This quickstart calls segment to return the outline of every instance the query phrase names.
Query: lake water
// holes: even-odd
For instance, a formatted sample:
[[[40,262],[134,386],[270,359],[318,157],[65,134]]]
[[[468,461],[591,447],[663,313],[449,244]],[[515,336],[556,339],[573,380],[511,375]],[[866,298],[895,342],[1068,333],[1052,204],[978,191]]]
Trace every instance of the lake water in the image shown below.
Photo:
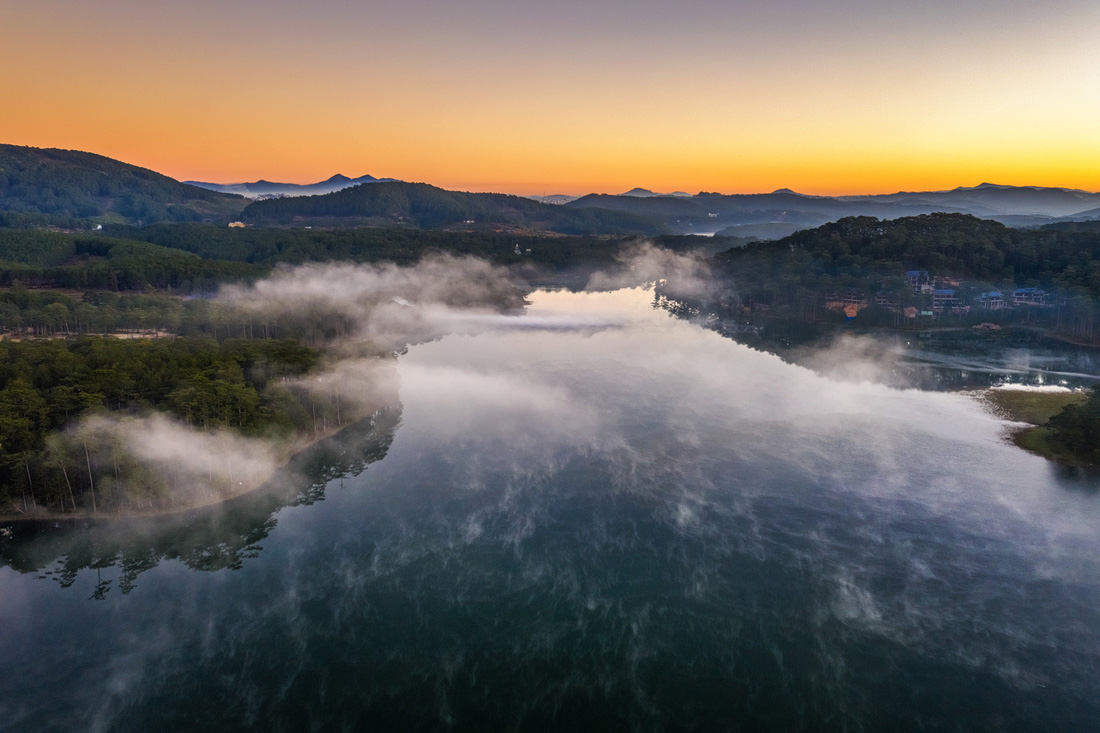
[[[1092,730],[1100,718],[1100,500],[1094,480],[1062,470],[1003,441],[1004,425],[965,395],[834,381],[655,310],[650,292],[629,290],[602,294],[537,292],[525,317],[487,320],[481,331],[412,347],[399,361],[401,404],[300,461],[295,476],[225,507],[188,518],[83,528],[9,527],[0,532],[0,726],[5,730],[662,730]]]

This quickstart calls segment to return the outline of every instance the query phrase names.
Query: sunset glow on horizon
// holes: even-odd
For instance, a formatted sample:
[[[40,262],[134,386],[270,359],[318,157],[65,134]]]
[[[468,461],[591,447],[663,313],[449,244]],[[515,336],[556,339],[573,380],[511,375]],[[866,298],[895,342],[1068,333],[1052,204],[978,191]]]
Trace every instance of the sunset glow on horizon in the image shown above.
[[[181,180],[315,182],[339,173],[421,181],[451,189],[532,194],[619,192],[638,186],[657,191],[747,193],[789,188],[811,195],[945,189],[987,182],[1100,190],[1100,54],[1096,54],[1100,8],[1093,0],[919,2],[844,0],[578,2],[412,0],[399,6],[350,0],[151,3],[133,0],[8,2],[0,30],[0,77],[6,102],[0,121],[0,143],[86,150],[156,170]]]

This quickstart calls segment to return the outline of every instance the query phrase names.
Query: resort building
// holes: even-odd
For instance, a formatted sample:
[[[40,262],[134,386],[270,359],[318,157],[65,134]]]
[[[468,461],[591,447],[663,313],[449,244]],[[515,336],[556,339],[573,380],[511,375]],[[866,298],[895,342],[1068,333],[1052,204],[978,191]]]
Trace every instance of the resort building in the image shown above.
[[[936,312],[941,312],[946,309],[952,307],[957,303],[955,289],[936,289],[932,291],[932,309]]]
[[[911,270],[906,273],[907,278],[913,290],[914,294],[919,294],[929,292],[933,290],[933,280],[928,271],[922,270]]]
[[[1046,306],[1050,305],[1050,300],[1046,291],[1033,287],[1015,289],[1013,293],[1013,304],[1020,305]]]
[[[1006,304],[1005,298],[1001,292],[997,291],[988,291],[980,294],[977,302],[980,307],[990,310],[999,310],[1004,308]]]

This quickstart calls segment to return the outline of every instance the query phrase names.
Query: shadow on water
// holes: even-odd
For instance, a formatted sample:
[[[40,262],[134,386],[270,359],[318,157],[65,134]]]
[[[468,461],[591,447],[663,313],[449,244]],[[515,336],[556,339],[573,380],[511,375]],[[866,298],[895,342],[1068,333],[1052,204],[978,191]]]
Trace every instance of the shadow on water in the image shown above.
[[[1066,465],[1052,461],[1048,461],[1048,466],[1052,476],[1057,484],[1067,490],[1079,493],[1086,496],[1100,496],[1100,466],[1093,466],[1083,467]]]
[[[324,501],[326,486],[333,480],[361,474],[369,465],[385,457],[400,424],[401,410],[399,403],[385,408],[294,456],[286,467],[259,489],[218,505],[160,517],[85,522],[77,525],[52,521],[22,522],[0,528],[0,564],[22,573],[41,573],[40,578],[56,580],[62,588],[72,586],[81,570],[118,568],[118,587],[123,594],[133,589],[136,577],[165,560],[177,560],[193,570],[212,571],[241,568],[246,560],[258,556],[261,541],[277,526],[276,514],[284,508]],[[91,597],[103,600],[112,581],[102,579]]]

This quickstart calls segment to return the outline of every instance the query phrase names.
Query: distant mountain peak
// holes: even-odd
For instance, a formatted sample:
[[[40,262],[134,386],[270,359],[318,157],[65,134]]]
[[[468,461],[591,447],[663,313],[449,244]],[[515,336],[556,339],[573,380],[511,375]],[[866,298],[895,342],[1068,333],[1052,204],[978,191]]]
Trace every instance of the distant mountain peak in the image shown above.
[[[396,179],[380,179],[370,175],[364,175],[354,179],[338,173],[323,181],[306,184],[297,184],[263,180],[245,183],[225,184],[202,182],[188,182],[192,185],[211,190],[238,194],[251,198],[281,196],[322,195],[361,184],[379,182],[391,182]]]
[[[774,194],[787,194],[802,195],[789,188],[781,188],[771,192]]]
[[[624,196],[640,198],[671,197],[691,197],[691,195],[681,191],[676,191],[671,193],[655,192],[651,190],[639,187],[618,195]]]

